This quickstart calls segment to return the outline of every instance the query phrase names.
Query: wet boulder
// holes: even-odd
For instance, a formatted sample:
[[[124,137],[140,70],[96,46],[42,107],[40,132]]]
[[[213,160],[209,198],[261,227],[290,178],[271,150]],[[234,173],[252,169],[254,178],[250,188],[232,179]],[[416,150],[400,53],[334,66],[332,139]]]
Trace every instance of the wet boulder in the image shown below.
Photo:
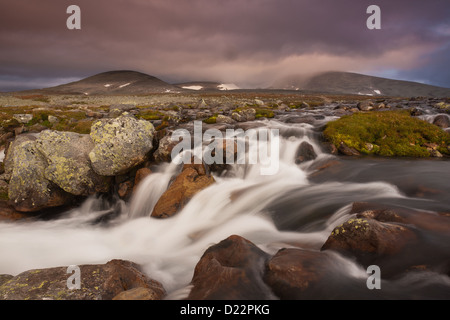
[[[183,209],[188,202],[198,193],[216,182],[212,175],[206,172],[206,168],[202,165],[190,164],[185,164],[183,168],[182,172],[178,175],[163,195],[159,199],[154,208],[151,216],[158,218],[167,218],[172,216]]]
[[[349,270],[349,263],[333,252],[329,251],[324,252],[297,248],[282,248],[273,256],[267,261],[263,279],[277,297],[283,300],[324,299],[351,299],[360,298],[357,293],[341,291],[341,288],[347,286],[355,286],[365,288],[366,286],[361,279],[357,279]]]
[[[152,174],[152,171],[148,168],[144,167],[137,170],[134,181],[133,188],[133,192],[135,192],[139,186],[142,181],[147,177]]]
[[[317,155],[315,151],[313,146],[309,143],[305,141],[301,143],[296,152],[295,159],[295,163],[298,164],[312,160],[316,159]]]
[[[297,299],[308,298],[304,295],[324,277],[324,266],[327,262],[327,256],[321,252],[298,249],[281,249],[268,261],[264,277],[264,281],[270,286],[275,294],[282,299]]]
[[[334,250],[344,255],[356,258],[359,263],[366,266],[380,263],[387,261],[393,257],[400,257],[413,248],[418,239],[415,231],[409,225],[404,223],[404,219],[393,211],[385,209],[378,209],[376,210],[368,209],[359,213],[334,229],[322,247],[322,250]]]
[[[264,270],[264,265],[268,258],[268,255],[251,242],[237,235],[233,235],[217,244],[214,245],[207,249],[196,266],[191,283],[193,287],[187,299],[190,300],[256,300],[273,298],[270,288],[263,282],[262,278]]]

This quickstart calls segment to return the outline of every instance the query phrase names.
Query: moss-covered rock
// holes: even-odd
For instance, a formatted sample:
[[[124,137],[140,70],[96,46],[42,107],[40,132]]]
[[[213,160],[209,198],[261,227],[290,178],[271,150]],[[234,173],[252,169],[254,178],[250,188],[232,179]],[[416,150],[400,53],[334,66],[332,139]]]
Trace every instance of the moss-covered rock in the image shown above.
[[[388,156],[430,157],[434,154],[428,145],[436,145],[434,149],[443,154],[450,154],[447,147],[450,143],[450,134],[446,132],[438,127],[427,122],[411,116],[408,111],[384,111],[381,112],[356,113],[350,116],[345,116],[335,121],[329,122],[324,131],[325,138],[330,141],[338,148],[343,144],[358,151],[362,154]]]
[[[110,179],[99,175],[92,169],[89,158],[89,152],[95,147],[89,135],[85,135],[69,132],[63,132],[47,130],[40,133],[36,143],[37,148],[45,158],[48,164],[44,172],[46,178],[51,181],[70,194],[87,196],[97,193],[107,192],[110,187]]]
[[[103,119],[96,122],[92,126],[90,135],[94,144],[94,148],[89,154],[93,169],[99,174],[105,176],[112,176],[125,173],[137,165],[145,161],[148,154],[153,149],[153,138],[155,131],[154,127],[150,122],[142,120],[138,120],[133,116],[126,113],[115,119]]]

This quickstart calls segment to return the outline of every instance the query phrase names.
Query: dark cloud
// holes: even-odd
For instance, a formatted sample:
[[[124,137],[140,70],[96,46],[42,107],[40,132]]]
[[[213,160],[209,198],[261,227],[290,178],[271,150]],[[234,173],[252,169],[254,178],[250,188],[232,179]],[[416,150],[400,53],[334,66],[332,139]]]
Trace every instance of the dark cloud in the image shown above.
[[[16,86],[21,80],[30,84],[52,82],[56,79],[79,78],[109,70],[132,69],[158,76],[168,81],[201,80],[215,80],[238,82],[242,85],[263,85],[291,73],[307,73],[332,69],[378,74],[388,70],[396,70],[404,77],[426,78],[428,82],[450,87],[449,72],[444,64],[449,58],[449,1],[436,1],[376,0],[382,11],[382,29],[374,31],[366,29],[366,8],[373,3],[367,0],[167,0],[117,0],[113,1],[99,0],[52,0],[0,0],[0,41],[2,48],[0,52],[0,90],[7,88],[8,81]],[[73,3],[79,5],[82,12],[82,29],[70,31],[66,27],[66,8]]]

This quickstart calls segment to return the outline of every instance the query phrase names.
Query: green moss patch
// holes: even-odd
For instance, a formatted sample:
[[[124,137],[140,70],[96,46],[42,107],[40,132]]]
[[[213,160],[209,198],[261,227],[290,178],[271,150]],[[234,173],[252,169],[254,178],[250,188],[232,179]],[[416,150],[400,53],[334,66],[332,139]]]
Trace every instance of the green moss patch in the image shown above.
[[[256,109],[255,119],[264,118],[273,118],[275,116],[273,111],[269,109]]]
[[[156,110],[142,110],[136,117],[139,119],[148,120],[146,121],[157,120],[161,120],[164,116],[164,114]]]
[[[450,143],[450,134],[444,131],[438,127],[427,122],[411,116],[408,111],[385,111],[383,112],[357,113],[352,115],[343,117],[335,121],[328,123],[324,132],[325,138],[330,141],[337,147],[343,142],[348,146],[354,148],[363,154],[371,154],[385,156],[396,156],[429,157],[431,152],[427,149],[431,145],[442,154],[449,154],[447,147]]]

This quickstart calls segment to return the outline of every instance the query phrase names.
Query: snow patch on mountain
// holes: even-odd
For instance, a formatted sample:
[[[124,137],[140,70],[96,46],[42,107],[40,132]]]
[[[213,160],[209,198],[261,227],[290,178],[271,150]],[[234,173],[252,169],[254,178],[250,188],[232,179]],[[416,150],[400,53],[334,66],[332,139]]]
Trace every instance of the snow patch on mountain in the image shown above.
[[[203,86],[198,86],[194,85],[192,86],[183,86],[182,88],[190,90],[195,90],[197,91],[203,89]]]
[[[216,87],[220,88],[218,89],[223,91],[228,90],[236,90],[240,88],[234,84],[221,84]]]

